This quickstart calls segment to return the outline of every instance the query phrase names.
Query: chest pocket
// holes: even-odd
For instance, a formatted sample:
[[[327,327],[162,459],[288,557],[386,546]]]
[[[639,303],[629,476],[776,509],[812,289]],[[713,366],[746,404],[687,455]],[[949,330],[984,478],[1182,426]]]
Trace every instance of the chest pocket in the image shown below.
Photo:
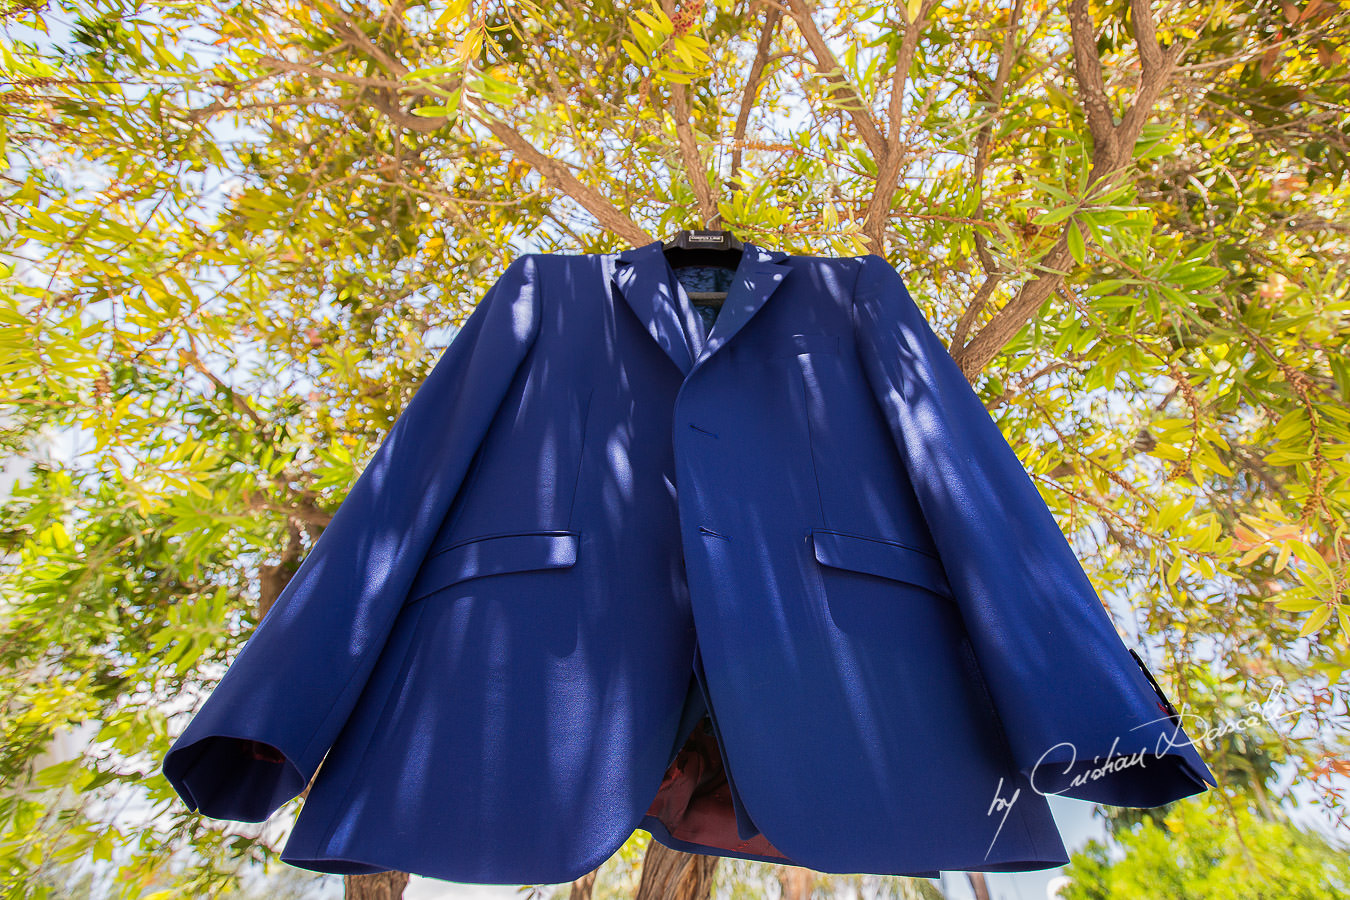
[[[446,547],[433,549],[419,571],[409,592],[407,602],[411,604],[463,581],[490,575],[569,567],[576,562],[580,540],[580,532],[555,530],[488,535],[467,539]]]
[[[819,528],[812,528],[810,534],[815,557],[820,564],[871,574],[922,587],[931,593],[955,602],[953,592],[941,562],[934,554],[898,541]]]

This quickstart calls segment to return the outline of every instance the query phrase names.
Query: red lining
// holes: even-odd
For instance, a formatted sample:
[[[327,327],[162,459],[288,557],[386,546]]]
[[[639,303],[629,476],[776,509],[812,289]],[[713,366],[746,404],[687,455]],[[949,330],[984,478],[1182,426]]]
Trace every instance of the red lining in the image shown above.
[[[747,840],[739,838],[730,789],[709,718],[705,716],[700,720],[667,770],[656,796],[647,812],[662,822],[673,838],[711,848],[788,859],[760,833]]]

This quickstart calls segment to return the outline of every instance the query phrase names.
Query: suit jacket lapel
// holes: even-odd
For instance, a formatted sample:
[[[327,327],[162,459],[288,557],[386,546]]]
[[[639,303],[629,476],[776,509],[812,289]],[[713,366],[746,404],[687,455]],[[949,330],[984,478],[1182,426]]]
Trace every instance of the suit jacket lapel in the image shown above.
[[[788,270],[786,253],[762,248],[747,242],[727,296],[710,333],[705,335],[702,321],[664,255],[660,240],[628,250],[616,256],[612,280],[650,334],[686,376],[728,342],[751,318],[780,284]]]
[[[668,276],[672,272],[662,252],[662,241],[655,242],[625,251],[616,258],[612,279],[647,331],[685,374],[692,369],[694,354],[689,334],[699,327],[697,312],[680,303],[684,298]]]

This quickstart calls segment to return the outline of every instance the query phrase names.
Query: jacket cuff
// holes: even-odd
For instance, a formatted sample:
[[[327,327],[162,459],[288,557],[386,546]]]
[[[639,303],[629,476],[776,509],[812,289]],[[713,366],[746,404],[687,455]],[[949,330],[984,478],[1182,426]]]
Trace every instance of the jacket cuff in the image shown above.
[[[211,734],[198,739],[176,744],[164,758],[163,773],[191,809],[211,818],[248,822],[262,822],[284,803],[305,789],[317,768],[298,763],[298,755],[288,753],[267,743],[245,737]]]
[[[1026,776],[1035,791],[1043,795],[1059,795],[1081,800],[1123,807],[1151,808],[1202,792],[1217,782],[1178,724],[1144,729],[1142,734],[1113,738],[1109,744],[1096,743],[1085,747],[1065,740],[1048,748],[1042,756],[1030,762],[1019,760],[1019,771]]]

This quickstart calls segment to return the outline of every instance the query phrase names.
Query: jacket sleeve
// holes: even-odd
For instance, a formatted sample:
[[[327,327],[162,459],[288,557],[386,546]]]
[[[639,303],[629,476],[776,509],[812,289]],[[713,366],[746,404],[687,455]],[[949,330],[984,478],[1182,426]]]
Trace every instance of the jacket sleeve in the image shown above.
[[[1124,644],[1085,573],[1024,467],[889,263],[875,254],[863,257],[853,303],[855,338],[867,379],[892,434],[937,547],[1016,764],[1037,792],[1120,806],[1151,807],[1200,792],[1216,782],[1137,657]]]
[[[189,807],[213,818],[260,822],[305,788],[354,707],[406,597],[411,584],[516,373],[538,333],[541,314],[537,262],[528,255],[515,259],[481,300],[405,408],[306,558],[162,763],[165,776]]]

